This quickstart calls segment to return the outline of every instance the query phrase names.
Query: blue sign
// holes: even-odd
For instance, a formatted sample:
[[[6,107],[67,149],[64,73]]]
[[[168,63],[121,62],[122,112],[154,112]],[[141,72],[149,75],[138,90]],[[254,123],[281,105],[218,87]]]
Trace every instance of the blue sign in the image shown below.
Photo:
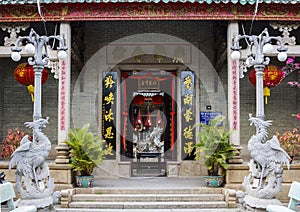
[[[219,115],[222,115],[222,112],[200,112],[200,123],[204,123],[204,124],[208,125],[211,119],[212,119]]]

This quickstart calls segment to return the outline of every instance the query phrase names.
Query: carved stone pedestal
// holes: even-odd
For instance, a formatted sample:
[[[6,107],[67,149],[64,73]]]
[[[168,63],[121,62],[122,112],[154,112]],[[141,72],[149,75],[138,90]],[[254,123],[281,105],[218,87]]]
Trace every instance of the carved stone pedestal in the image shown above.
[[[265,212],[266,210],[267,205],[282,205],[282,203],[277,199],[262,199],[248,195],[246,195],[243,200],[243,208],[248,211],[253,211],[258,212],[263,211]]]

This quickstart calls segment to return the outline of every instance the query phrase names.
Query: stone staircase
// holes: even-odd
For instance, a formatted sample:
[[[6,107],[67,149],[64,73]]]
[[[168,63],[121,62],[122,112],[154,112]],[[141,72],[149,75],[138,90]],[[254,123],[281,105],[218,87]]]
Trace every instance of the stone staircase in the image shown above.
[[[130,210],[147,211],[145,210],[158,211],[162,211],[165,209],[175,210],[198,209],[200,212],[200,209],[226,209],[229,205],[225,200],[226,193],[223,188],[208,188],[204,187],[194,188],[121,188],[104,188],[97,187],[86,189],[78,188],[70,189],[62,191],[61,206],[56,208],[56,210],[61,212],[70,211],[102,211],[107,210],[111,211]]]

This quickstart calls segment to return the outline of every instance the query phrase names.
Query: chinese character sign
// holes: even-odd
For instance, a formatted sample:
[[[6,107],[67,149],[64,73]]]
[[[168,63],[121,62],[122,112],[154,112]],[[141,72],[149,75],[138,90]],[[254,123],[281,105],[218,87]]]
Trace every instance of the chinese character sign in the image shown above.
[[[200,123],[203,123],[207,125],[211,122],[209,121],[219,115],[222,115],[222,112],[209,112],[201,111],[200,114]],[[222,123],[220,123],[219,126],[222,126]]]
[[[182,138],[182,145],[181,149],[182,153],[182,159],[185,160],[194,160],[194,150],[193,146],[195,142],[196,138],[195,137],[195,127],[194,129],[195,121],[195,77],[193,72],[191,71],[183,71],[182,70],[180,80],[181,78],[181,104],[182,112],[181,110],[182,126],[181,132]]]
[[[239,84],[238,80],[239,74],[239,66],[238,61],[233,61],[232,64],[232,93],[233,91],[232,98],[232,106],[231,111],[232,109],[232,115],[231,120],[232,118],[232,124],[231,129],[234,130],[238,130],[239,116]]]
[[[106,159],[115,159],[116,157],[116,127],[114,123],[114,122],[116,115],[115,113],[116,109],[116,103],[115,96],[116,98],[117,78],[117,72],[115,71],[111,71],[109,72],[103,72],[102,91],[102,137],[105,139],[106,143],[105,151],[106,155]]]

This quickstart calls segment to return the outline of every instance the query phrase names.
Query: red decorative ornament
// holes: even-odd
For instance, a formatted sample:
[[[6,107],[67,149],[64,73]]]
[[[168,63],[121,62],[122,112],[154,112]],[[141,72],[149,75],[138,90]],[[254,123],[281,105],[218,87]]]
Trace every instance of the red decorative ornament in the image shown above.
[[[16,67],[14,71],[14,76],[15,78],[20,84],[25,85],[26,85],[29,92],[31,94],[32,102],[34,101],[33,95],[34,93],[34,78],[35,80],[34,74],[34,70],[33,66],[32,66],[27,63],[22,63]],[[48,71],[44,68],[42,72],[42,84],[43,84],[47,81],[48,77]]]
[[[135,131],[141,131],[143,127],[142,124],[143,126],[141,114],[139,109],[137,117],[135,120],[134,125]]]
[[[263,80],[263,86],[266,87],[274,87],[278,85],[280,83],[284,76],[283,72],[280,69],[273,65],[268,65],[270,66],[266,66],[263,72],[264,73]],[[250,73],[249,75],[249,79],[251,83],[255,86],[256,86],[256,72],[254,68]]]
[[[156,95],[152,97],[152,100],[153,104],[158,105],[160,105],[164,103],[164,97],[160,95]]]
[[[16,67],[14,71],[14,75],[16,80],[23,85],[27,85],[26,86],[30,85],[34,85],[34,71],[33,66],[32,66],[27,63],[22,63]],[[42,72],[42,84],[43,84],[47,81],[48,77],[48,71],[44,68]]]
[[[148,112],[144,125],[146,129],[147,129],[151,128],[152,124],[151,120],[151,116],[150,112]]]
[[[161,127],[162,125],[161,111],[159,110],[157,111],[156,122],[157,126]]]
[[[265,66],[265,68],[263,72],[263,81],[264,91],[265,101],[267,105],[267,97],[270,96],[270,90],[269,88],[277,86],[281,81],[284,77],[284,75],[282,71],[280,69],[273,65],[267,65],[269,66]],[[255,87],[256,85],[256,72],[254,68],[250,73],[249,76],[249,80]]]
[[[136,105],[140,105],[144,104],[145,98],[143,95],[136,95],[133,100],[133,103]]]

